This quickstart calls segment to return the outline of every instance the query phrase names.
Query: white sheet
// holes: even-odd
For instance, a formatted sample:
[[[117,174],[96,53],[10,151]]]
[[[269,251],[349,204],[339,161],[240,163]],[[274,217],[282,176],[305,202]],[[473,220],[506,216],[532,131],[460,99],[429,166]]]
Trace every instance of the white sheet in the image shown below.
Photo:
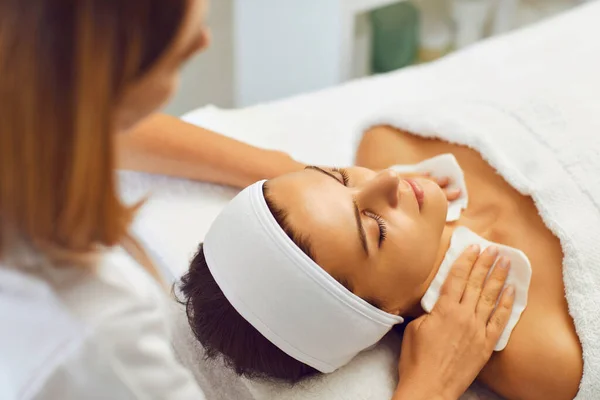
[[[595,2],[565,15],[532,28],[475,46],[438,63],[354,82],[337,88],[242,110],[226,111],[210,107],[190,113],[185,118],[189,121],[253,144],[287,151],[298,159],[308,163],[335,165],[347,165],[352,163],[359,132],[356,125],[369,120],[375,122],[380,110],[395,107],[404,112],[410,111],[411,105],[464,94],[495,93],[501,96],[507,83],[513,84],[520,79],[526,81],[544,71],[549,78],[536,89],[541,91],[553,89],[552,73],[558,75],[564,84],[571,70],[572,90],[591,86],[600,87],[598,51],[594,47],[596,38],[600,37],[600,2]],[[150,191],[154,194],[135,223],[134,229],[172,277],[178,277],[186,270],[187,262],[220,208],[235,193],[230,189],[178,180],[123,173],[123,187],[126,198],[136,198]],[[392,340],[366,354],[336,373],[294,388],[246,382],[255,399],[314,399],[349,400],[360,399],[389,400],[395,380],[395,367],[398,345]],[[489,395],[476,390],[467,395],[482,399]],[[546,110],[538,110],[540,118],[547,119],[554,116]],[[525,192],[530,188],[515,182],[516,189]]]

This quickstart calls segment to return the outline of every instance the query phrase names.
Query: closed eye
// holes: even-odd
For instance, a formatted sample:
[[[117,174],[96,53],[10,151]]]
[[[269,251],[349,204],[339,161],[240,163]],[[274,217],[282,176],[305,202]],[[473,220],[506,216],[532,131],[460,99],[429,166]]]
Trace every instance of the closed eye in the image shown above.
[[[348,186],[349,184],[349,180],[350,180],[348,171],[346,169],[340,168],[333,168],[332,171],[339,173],[342,178],[342,179],[344,186]]]
[[[382,217],[370,211],[364,211],[364,214],[368,217],[372,218],[373,219],[377,222],[379,230],[379,234],[378,247],[381,247],[387,236],[387,226],[385,222]]]
[[[360,211],[359,207],[355,199],[353,199],[353,205],[358,236],[362,247],[367,257],[369,256],[369,250],[365,231],[361,217],[364,213]],[[316,166],[307,166],[305,170],[315,170],[333,179],[340,184],[348,187],[349,181],[349,175],[347,170],[343,169],[333,169],[330,172]],[[379,241],[380,245],[385,237],[385,225],[380,217],[378,222],[380,235]],[[341,180],[333,174],[335,173],[339,174],[342,178]]]

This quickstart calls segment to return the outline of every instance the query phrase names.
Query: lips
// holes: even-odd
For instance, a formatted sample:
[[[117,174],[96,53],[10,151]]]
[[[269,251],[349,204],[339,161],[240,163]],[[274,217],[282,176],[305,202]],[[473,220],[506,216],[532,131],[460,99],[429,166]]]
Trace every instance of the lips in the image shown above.
[[[421,210],[423,206],[424,202],[424,197],[425,195],[423,190],[419,184],[415,181],[411,179],[406,179],[405,181],[409,184],[412,189],[414,193],[419,206],[419,210]]]

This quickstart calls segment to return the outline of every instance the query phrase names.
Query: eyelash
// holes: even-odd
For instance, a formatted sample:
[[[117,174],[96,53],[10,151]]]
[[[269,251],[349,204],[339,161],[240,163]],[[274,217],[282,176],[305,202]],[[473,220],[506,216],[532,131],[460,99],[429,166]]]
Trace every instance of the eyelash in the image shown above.
[[[387,227],[385,222],[382,217],[369,211],[365,211],[365,215],[373,219],[377,222],[379,229],[380,234],[378,246],[381,247],[382,244],[385,240],[387,236]]]
[[[349,180],[349,174],[347,171],[347,170],[339,168],[334,168],[333,171],[338,173],[342,176],[343,184],[346,186],[348,186]]]

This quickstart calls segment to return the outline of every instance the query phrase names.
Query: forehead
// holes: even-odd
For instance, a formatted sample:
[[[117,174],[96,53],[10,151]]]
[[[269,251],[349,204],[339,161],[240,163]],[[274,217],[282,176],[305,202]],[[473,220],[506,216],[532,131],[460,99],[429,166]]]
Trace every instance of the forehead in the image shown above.
[[[350,262],[364,259],[356,227],[352,195],[348,189],[334,179],[314,170],[306,170],[301,172],[290,174],[269,181],[270,193],[277,206],[285,211],[288,216],[288,221],[294,231],[308,239],[316,259],[320,266],[333,275],[341,273],[341,265],[346,265]],[[347,272],[347,267],[342,269]]]

